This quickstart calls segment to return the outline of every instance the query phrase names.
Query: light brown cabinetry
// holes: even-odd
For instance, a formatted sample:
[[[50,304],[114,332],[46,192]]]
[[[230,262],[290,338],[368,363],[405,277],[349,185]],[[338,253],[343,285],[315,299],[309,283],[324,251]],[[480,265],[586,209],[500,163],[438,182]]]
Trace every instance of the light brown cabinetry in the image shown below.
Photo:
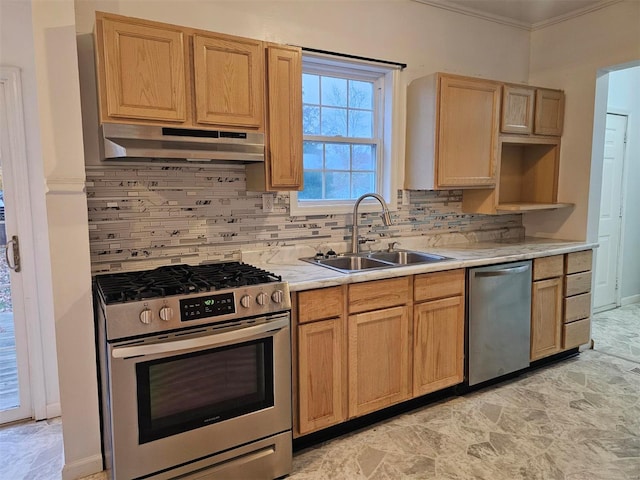
[[[408,86],[407,119],[407,144],[405,189],[440,189],[486,187],[495,185],[498,153],[498,134],[500,115],[500,105],[501,83],[492,81],[439,73],[415,80]]]
[[[591,299],[591,250],[534,259],[532,295],[531,345],[530,358],[534,361],[589,342]]]
[[[197,34],[192,35],[195,112],[195,124],[220,125],[261,129],[263,125],[264,114],[263,110],[264,98],[264,47],[261,41],[218,34]]]
[[[564,112],[564,95],[563,91],[516,85],[504,85],[502,101],[501,129],[502,133],[526,135],[534,134],[538,135],[561,136],[562,132]]]
[[[570,349],[588,343],[590,339],[591,283],[592,250],[570,253],[565,256],[564,312],[563,339],[563,349]]]
[[[339,286],[300,292],[296,296],[294,317],[297,321],[294,337],[294,407],[296,411],[294,417],[294,436],[303,435],[342,422],[346,420],[346,352],[345,295],[346,287]]]
[[[302,190],[303,186],[302,144],[302,54],[300,48],[271,45],[267,46],[267,125],[266,158],[264,164],[247,165],[247,189],[259,191]]]
[[[187,51],[188,37],[180,27],[154,23],[132,18],[108,15],[97,12],[96,17],[96,40],[100,117],[101,122],[125,121],[142,123],[165,122],[180,124],[187,122],[190,111],[188,107],[188,83],[190,78]]]
[[[562,326],[564,255],[556,255],[554,256],[537,258],[533,260],[531,322],[531,334],[530,357],[532,361],[560,352],[562,348]]]
[[[464,293],[465,277],[463,269],[429,274],[417,275],[414,281],[414,300],[413,329],[413,397],[419,396],[461,383],[464,377]]]

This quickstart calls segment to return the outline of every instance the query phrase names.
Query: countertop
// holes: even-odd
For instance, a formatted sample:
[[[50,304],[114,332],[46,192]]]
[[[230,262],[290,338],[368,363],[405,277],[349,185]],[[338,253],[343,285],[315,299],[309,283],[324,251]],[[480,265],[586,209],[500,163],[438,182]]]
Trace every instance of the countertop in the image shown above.
[[[331,286],[404,276],[409,275],[523,260],[568,253],[596,248],[598,244],[592,243],[532,237],[526,237],[522,239],[510,239],[458,244],[435,247],[426,247],[414,244],[410,245],[403,238],[399,249],[405,249],[426,252],[446,256],[452,259],[436,263],[406,266],[352,273],[341,273],[325,267],[314,265],[298,259],[305,257],[313,257],[315,250],[302,246],[281,247],[257,252],[243,252],[242,260],[281,276],[289,285],[291,291],[300,291]]]

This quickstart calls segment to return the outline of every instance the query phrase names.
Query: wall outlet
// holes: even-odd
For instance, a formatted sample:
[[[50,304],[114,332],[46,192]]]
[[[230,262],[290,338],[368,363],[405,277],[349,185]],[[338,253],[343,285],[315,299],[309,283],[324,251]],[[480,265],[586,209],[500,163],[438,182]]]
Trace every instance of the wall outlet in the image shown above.
[[[268,213],[273,212],[274,210],[274,195],[269,193],[265,193],[263,194],[262,195],[262,206],[263,212]]]

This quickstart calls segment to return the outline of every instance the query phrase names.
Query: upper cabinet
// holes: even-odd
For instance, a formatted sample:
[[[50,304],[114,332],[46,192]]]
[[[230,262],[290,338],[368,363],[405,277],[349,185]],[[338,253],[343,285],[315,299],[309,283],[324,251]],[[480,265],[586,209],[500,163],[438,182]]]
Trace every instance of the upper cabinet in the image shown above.
[[[518,85],[504,85],[502,97],[501,132],[509,134],[561,136],[563,123],[564,109],[564,96],[563,91],[538,88]]]
[[[492,187],[496,182],[496,169],[498,154],[498,134],[500,115],[501,84],[497,82],[438,73],[414,80],[408,87],[407,98],[407,144],[405,189],[438,189]]]
[[[195,92],[195,123],[209,125],[225,125],[260,129],[263,125],[264,83],[264,46],[260,41],[217,34],[194,34],[193,39],[193,64]]]
[[[197,30],[139,19],[96,12],[96,42],[101,122],[168,124],[202,128],[213,127],[264,129],[264,46],[261,41]]]
[[[188,121],[189,110],[187,100],[188,56],[185,49],[187,37],[179,27],[152,24],[141,20],[108,16],[98,13],[96,21],[96,38],[98,77],[101,122],[123,121],[184,123]]]

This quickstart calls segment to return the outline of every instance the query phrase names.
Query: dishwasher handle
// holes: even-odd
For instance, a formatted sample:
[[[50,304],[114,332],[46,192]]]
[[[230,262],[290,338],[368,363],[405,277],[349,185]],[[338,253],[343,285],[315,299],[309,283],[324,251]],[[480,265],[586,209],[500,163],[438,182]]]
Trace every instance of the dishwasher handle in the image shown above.
[[[498,270],[486,271],[480,271],[474,272],[476,277],[488,277],[501,276],[515,274],[525,272],[531,267],[527,264]]]

